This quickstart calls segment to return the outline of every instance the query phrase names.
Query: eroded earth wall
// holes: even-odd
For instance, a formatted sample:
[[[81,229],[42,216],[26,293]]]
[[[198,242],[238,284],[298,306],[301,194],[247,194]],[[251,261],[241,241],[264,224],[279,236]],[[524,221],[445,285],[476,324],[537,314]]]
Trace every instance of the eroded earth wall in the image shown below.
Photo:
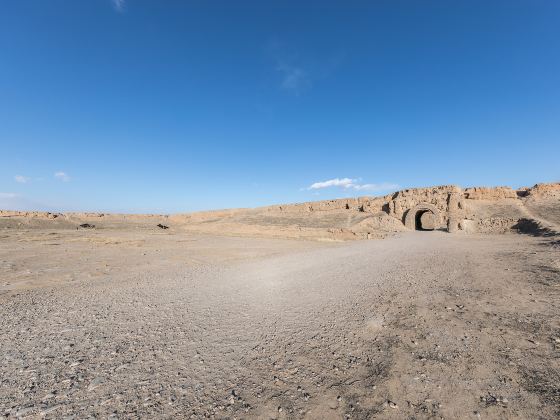
[[[528,230],[553,234],[560,231],[560,182],[515,190],[508,187],[476,187],[463,189],[458,186],[450,185],[402,190],[382,197],[359,197],[263,207],[254,209],[234,209],[170,215],[127,215],[96,213],[61,213],[0,211],[0,229],[20,228],[24,229],[37,228],[78,229],[84,222],[96,229],[140,228],[158,231],[163,224],[168,234],[179,231],[236,236],[254,236],[322,240],[374,239],[407,230],[438,230],[456,233],[503,233]]]

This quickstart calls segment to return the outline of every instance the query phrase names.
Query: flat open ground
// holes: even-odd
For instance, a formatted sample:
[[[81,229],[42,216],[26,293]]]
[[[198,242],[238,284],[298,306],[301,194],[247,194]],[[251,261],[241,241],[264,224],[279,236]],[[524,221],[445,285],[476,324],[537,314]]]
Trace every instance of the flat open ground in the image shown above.
[[[385,240],[333,243],[206,236],[164,231],[4,229],[0,235],[0,417],[61,418],[65,416],[111,418],[159,417],[274,418],[557,418],[560,414],[560,251],[551,240],[523,235],[455,235],[438,232],[407,233]]]

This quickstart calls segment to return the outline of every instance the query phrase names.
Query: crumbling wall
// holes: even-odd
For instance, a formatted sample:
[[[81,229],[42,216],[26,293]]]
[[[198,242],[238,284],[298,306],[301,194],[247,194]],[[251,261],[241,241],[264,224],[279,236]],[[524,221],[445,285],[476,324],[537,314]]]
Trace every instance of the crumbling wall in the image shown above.
[[[431,214],[424,216],[424,223],[434,229],[448,229],[456,231],[461,229],[461,222],[464,217],[464,197],[462,189],[453,185],[426,188],[407,189],[382,197],[365,197],[329,200],[266,207],[259,209],[273,215],[278,213],[295,215],[313,212],[354,211],[368,213],[374,215],[382,212],[397,220],[404,227],[411,229],[415,228],[414,218],[417,211],[428,210]],[[394,231],[394,223],[388,223],[389,219],[383,219],[383,225],[387,225],[387,229]],[[385,226],[378,226],[381,230]]]
[[[0,228],[44,228],[49,227],[74,228],[85,221],[101,228],[117,228],[123,225],[154,229],[162,220],[174,227],[194,232],[259,236],[339,240],[382,237],[391,233],[418,228],[454,232],[502,233],[511,231],[522,220],[536,221],[539,225],[560,232],[560,183],[548,184],[538,184],[533,187],[514,190],[508,187],[477,187],[464,189],[451,185],[402,190],[382,197],[362,197],[270,206],[253,209],[234,209],[171,215],[142,215],[87,213],[65,213],[0,211]]]
[[[462,189],[454,185],[443,185],[438,187],[424,188],[417,188],[400,191],[394,194],[389,202],[387,207],[389,215],[398,219],[410,229],[414,229],[414,222],[413,224],[414,213],[425,208],[431,210],[434,215],[435,229],[447,228],[450,217],[458,229],[460,217],[459,215],[463,208],[463,202]],[[410,213],[410,217],[406,216]]]
[[[398,218],[404,222],[404,217],[407,211],[423,203],[429,204],[434,206],[443,214],[447,214],[448,210],[448,203],[449,195],[455,193],[461,193],[461,188],[452,185],[450,186],[441,186],[429,188],[408,189],[395,193],[389,205],[389,214],[394,217]],[[448,219],[445,216],[445,221]]]
[[[318,211],[347,210],[354,210],[362,212],[375,213],[382,211],[384,205],[390,200],[391,196],[384,197],[364,197],[341,199],[336,199],[292,204],[269,206],[260,209],[272,212],[280,211],[281,212],[296,213]]]
[[[517,198],[517,194],[512,188],[508,187],[473,187],[471,188],[466,188],[464,191],[464,198],[472,200],[497,200],[511,198]]]
[[[527,190],[527,197],[553,198],[560,198],[560,183],[540,183]]]

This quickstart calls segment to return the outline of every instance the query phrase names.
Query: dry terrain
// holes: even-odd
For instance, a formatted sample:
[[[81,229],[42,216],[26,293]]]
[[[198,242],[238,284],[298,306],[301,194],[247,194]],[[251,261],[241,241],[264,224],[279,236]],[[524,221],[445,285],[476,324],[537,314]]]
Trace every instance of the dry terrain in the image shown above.
[[[309,214],[310,222],[296,210],[290,217],[282,210],[220,212],[202,216],[130,216],[5,214],[0,223],[0,415],[9,418],[334,418],[554,419],[560,417],[560,270],[559,201],[555,195],[538,198],[493,197],[467,199],[470,225],[479,227],[479,232],[409,231],[393,215],[410,196],[392,198],[394,206],[384,215],[359,206]],[[369,237],[383,240],[338,241],[330,227],[344,236],[343,220],[350,226],[367,226]],[[232,219],[255,229],[238,235]],[[214,218],[209,233],[199,226]],[[203,218],[191,227],[185,218]],[[298,230],[304,233],[299,240],[277,238],[292,238]],[[382,235],[373,228],[382,220]],[[97,226],[80,228],[85,220]],[[260,226],[277,226],[271,231]]]

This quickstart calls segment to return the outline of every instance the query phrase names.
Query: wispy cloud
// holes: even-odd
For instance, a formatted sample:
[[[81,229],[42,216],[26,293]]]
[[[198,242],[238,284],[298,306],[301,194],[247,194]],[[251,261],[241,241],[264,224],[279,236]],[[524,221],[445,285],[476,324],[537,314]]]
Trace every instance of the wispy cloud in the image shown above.
[[[275,70],[279,78],[279,84],[281,89],[292,94],[298,95],[310,87],[312,83],[311,74],[308,64],[297,54],[290,48],[287,48],[280,40],[271,40],[267,46],[267,53],[273,61]]]
[[[298,45],[287,45],[281,39],[274,38],[269,40],[266,46],[266,50],[267,54],[274,64],[274,68],[280,88],[287,93],[293,94],[297,96],[301,94],[327,79],[341,66],[344,61],[345,55],[344,51],[332,49],[319,53],[315,50],[311,51],[307,51]]]
[[[21,175],[15,175],[14,178],[15,181],[19,183],[23,183],[23,184],[27,183],[31,181],[31,178]]]
[[[307,190],[316,190],[334,187],[342,188],[347,190],[366,191],[376,192],[393,191],[400,188],[399,184],[385,182],[381,183],[373,183],[361,184],[360,179],[344,178],[335,178],[328,180],[314,183],[307,187]]]
[[[119,12],[123,12],[125,10],[126,4],[125,0],[111,0],[114,8],[115,8],[115,10]]]
[[[54,177],[64,182],[66,182],[70,181],[70,177],[67,173],[60,171],[54,173]]]
[[[300,66],[294,65],[284,60],[279,60],[276,69],[282,75],[281,85],[282,89],[290,91],[299,94],[304,89],[312,85],[307,71]]]

